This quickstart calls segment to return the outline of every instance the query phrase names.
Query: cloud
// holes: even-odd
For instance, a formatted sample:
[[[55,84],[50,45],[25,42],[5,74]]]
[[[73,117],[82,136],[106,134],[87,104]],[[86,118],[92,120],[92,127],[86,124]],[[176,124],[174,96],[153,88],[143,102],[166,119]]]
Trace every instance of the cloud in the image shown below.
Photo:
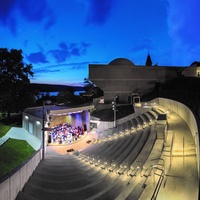
[[[87,61],[83,62],[78,62],[64,63],[60,64],[60,63],[52,65],[49,65],[44,68],[42,68],[43,70],[44,72],[48,70],[44,70],[46,68],[51,71],[54,71],[54,69],[61,71],[63,71],[64,67],[66,68],[64,69],[71,70],[75,70],[86,69],[86,70],[88,69],[88,65],[92,63],[95,64],[100,64],[103,62],[99,61]]]
[[[85,43],[83,42],[79,44],[77,43],[70,43],[68,44],[64,42],[60,42],[57,49],[53,49],[48,51],[49,52],[44,53],[44,49],[39,45],[38,46],[40,50],[40,51],[32,53],[26,56],[26,59],[30,62],[34,64],[43,63],[48,63],[47,57],[49,53],[54,59],[55,59],[57,63],[61,63],[66,61],[67,59],[72,57],[75,56],[80,56],[84,55],[87,51],[87,49],[90,45],[89,43]],[[27,40],[25,40],[24,43],[25,47],[27,44]]]
[[[105,23],[109,16],[114,2],[114,0],[88,0],[89,5],[87,18],[86,19],[86,24],[90,24],[101,25]]]
[[[15,0],[11,0],[3,1],[5,0],[0,0],[0,24],[1,22],[3,26],[9,27],[9,28],[15,36],[16,32],[16,21],[14,17],[12,16],[12,12],[13,13],[15,9],[16,2]]]
[[[4,24],[5,26],[5,22],[6,24],[8,18],[12,12],[14,8],[14,6],[16,1],[15,0],[11,0],[3,1],[5,0],[0,0],[0,6],[1,4],[0,9],[0,19]]]
[[[36,22],[36,23],[40,22],[44,20],[47,20],[45,27],[48,28],[54,24],[55,23],[55,19],[54,19],[52,10],[50,9],[46,0],[34,1],[36,0],[17,0],[19,1],[18,6],[19,11],[20,9],[21,14],[27,21],[32,22]]]
[[[148,37],[144,37],[146,38],[141,38],[136,44],[131,47],[131,51],[138,52],[138,51],[147,50],[152,50],[153,48],[152,39]]]
[[[18,20],[17,13],[18,10],[22,17],[22,18],[31,23],[39,23],[44,22],[45,26],[44,24],[45,29],[47,29],[51,27],[51,26],[55,24],[55,17],[52,11],[48,5],[47,0],[42,0],[38,1],[32,0],[0,0],[0,22],[1,22],[3,26],[8,26],[12,33],[15,35],[17,31],[16,29]]]
[[[68,66],[70,67],[69,70],[75,71],[74,70],[87,69],[89,64],[89,62],[81,62],[79,63],[69,63]]]
[[[27,56],[26,55],[26,59],[30,62],[34,64],[43,63],[48,63],[48,62],[44,53],[40,51],[41,52],[38,52],[32,53]]]
[[[64,64],[48,65],[44,66],[34,69],[34,76],[38,74],[51,73],[60,72],[64,73],[66,71],[63,69],[70,70],[74,70],[87,69],[89,62],[78,62],[76,63],[70,63]]]
[[[53,49],[55,50],[50,50],[49,52],[54,58],[58,63],[63,62],[68,58],[70,57],[70,55],[68,51],[67,50],[57,49]]]
[[[28,43],[28,42],[27,38],[25,41],[24,39],[23,46],[26,47],[27,47]]]
[[[44,67],[40,68],[34,69],[34,76],[36,74],[49,73],[55,72],[59,72],[62,70],[58,69],[50,69],[47,67]]]
[[[45,25],[45,29],[47,30],[56,23],[56,18],[53,16],[51,16],[48,20]]]
[[[188,65],[190,65],[193,58],[194,60],[197,55],[199,57],[195,59],[200,59],[199,50],[200,37],[199,36],[200,28],[199,24],[200,18],[199,11],[200,5],[200,1],[198,0],[194,0],[189,2],[188,0],[167,0],[168,2],[168,20],[169,34],[171,37],[173,41],[173,50],[172,55],[173,53],[175,62],[183,63],[187,63],[188,61]],[[181,56],[183,53],[187,55],[188,56],[183,58],[182,56]]]
[[[199,10],[200,5],[200,1],[198,0],[194,0],[189,3],[188,4],[188,0],[177,0],[179,1],[168,0],[169,4],[168,11],[168,19],[169,31],[171,36],[176,39],[180,39],[181,41],[185,42],[189,40],[194,44],[196,43],[196,38],[199,42],[200,41],[200,37],[195,36],[199,36],[200,28],[199,23],[200,19],[200,15],[197,14]]]
[[[69,58],[73,56],[81,56],[85,54],[87,50],[87,48],[91,45],[88,43],[83,43],[83,42],[79,44],[77,43],[73,43],[67,44],[63,42],[62,41],[59,45],[58,49],[53,49],[48,52],[49,53],[51,54],[58,63],[64,62]]]

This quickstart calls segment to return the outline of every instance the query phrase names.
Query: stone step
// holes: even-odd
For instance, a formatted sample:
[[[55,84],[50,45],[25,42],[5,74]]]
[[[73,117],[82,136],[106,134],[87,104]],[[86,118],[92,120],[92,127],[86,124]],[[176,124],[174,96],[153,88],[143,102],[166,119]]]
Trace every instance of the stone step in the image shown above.
[[[63,177],[61,180],[61,177],[56,179],[56,178],[52,180],[46,179],[40,178],[42,177],[31,176],[28,182],[34,185],[42,186],[47,189],[53,189],[57,190],[57,189],[61,190],[62,188],[65,189],[63,190],[72,188],[71,189],[84,186],[92,183],[103,178],[107,175],[100,172],[90,176],[79,176],[72,179],[64,179],[63,181]]]
[[[120,179],[119,181],[113,182],[109,187],[109,189],[107,189],[107,187],[105,192],[104,190],[99,193],[99,196],[94,198],[96,200],[112,199],[114,199],[123,191],[126,186]]]
[[[71,174],[69,173],[65,174],[61,173],[57,174],[51,174],[38,172],[34,171],[32,176],[40,178],[51,181],[56,181],[73,180],[84,179],[90,178],[94,176],[99,176],[99,174],[102,175],[102,173],[100,171],[96,170],[90,170],[89,172],[89,170],[86,172],[79,172]]]
[[[82,172],[86,172],[91,169],[89,165],[83,166],[78,166],[74,165],[73,167],[73,165],[69,166],[50,166],[52,165],[47,166],[41,165],[37,165],[39,166],[35,169],[37,172],[50,173],[55,174],[60,173],[62,172],[63,174],[70,173],[76,173],[81,171]]]
[[[63,164],[67,164],[74,163],[72,164],[79,163],[79,162],[78,158],[77,160],[75,156],[71,157],[70,155],[70,157],[66,156],[56,157],[50,156],[52,157],[47,158],[49,157],[45,157],[45,160],[43,160],[40,162],[45,164],[45,163],[49,164],[48,163],[52,164],[50,163],[54,164],[58,163],[62,165]]]
[[[87,163],[86,163],[81,160],[80,161],[79,163],[63,164],[56,163],[52,164],[51,163],[47,163],[43,164],[45,163],[40,163],[38,166],[38,168],[56,169],[54,170],[58,169],[67,169],[65,170],[69,169],[69,170],[74,168],[78,169],[82,169],[87,168]]]
[[[76,180],[61,180],[63,181],[56,180],[58,181],[50,180],[52,181],[48,180],[41,179],[37,177],[30,177],[30,178],[28,182],[32,184],[46,189],[57,190],[70,190],[72,189],[82,187],[90,184],[93,182],[89,179],[82,179],[80,178]]]
[[[149,147],[151,150],[154,141],[152,141],[151,140],[151,135],[157,135],[153,133],[150,132],[152,131],[151,129],[147,129],[147,132],[144,132],[142,136],[134,148],[126,158],[124,161],[124,163],[128,163],[129,165],[133,165],[136,161],[140,162],[142,165],[148,156],[148,151],[150,150],[145,151],[146,147],[148,149],[148,143],[150,144],[151,147]],[[154,137],[154,139],[155,141],[156,137]],[[149,141],[151,141],[151,142],[149,143]]]
[[[39,200],[39,199],[32,196],[26,193],[20,191],[17,196],[15,200]]]
[[[81,162],[74,156],[74,158],[72,159],[67,159],[63,157],[64,158],[55,159],[57,158],[53,159],[55,158],[47,159],[45,157],[45,160],[42,160],[41,163],[46,164],[50,164],[57,165],[55,164],[64,165],[77,164]]]
[[[69,180],[76,179],[74,180],[81,178],[79,177],[86,178],[89,176],[85,173],[81,173],[71,174],[61,174],[63,173],[58,174],[54,174],[42,173],[34,171],[33,174],[34,177],[38,177],[47,180],[53,180],[57,181],[62,180],[60,181]]]
[[[145,187],[142,186],[144,185],[138,184],[132,191],[128,196],[126,199],[127,200],[138,200],[143,192],[145,188]]]
[[[60,173],[64,174],[68,174],[85,173],[91,173],[88,171],[94,171],[94,169],[93,169],[88,165],[82,166],[84,167],[73,165],[75,166],[70,166],[70,168],[67,166],[62,166],[58,167],[52,166],[51,165],[47,166],[38,165],[38,166],[35,170],[35,172],[46,174],[60,174]]]
[[[57,199],[62,200],[72,200],[76,199],[77,200],[81,200],[86,199],[101,191],[107,187],[108,187],[108,185],[112,183],[112,178],[111,180],[109,176],[89,185],[87,185],[83,187],[80,188],[76,187],[74,189],[68,190],[56,190],[46,189],[42,187],[34,185],[30,183],[26,183],[25,188],[24,186],[23,192],[29,195],[39,199],[46,200],[53,200]]]

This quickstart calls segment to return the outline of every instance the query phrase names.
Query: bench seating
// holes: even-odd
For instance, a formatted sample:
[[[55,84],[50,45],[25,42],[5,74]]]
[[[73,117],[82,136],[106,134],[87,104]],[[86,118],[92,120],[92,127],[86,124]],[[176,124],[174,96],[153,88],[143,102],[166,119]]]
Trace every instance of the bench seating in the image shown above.
[[[162,153],[163,147],[163,140],[156,139],[155,129],[156,125],[152,123],[150,125],[150,120],[154,121],[157,114],[153,111],[150,110],[142,115],[121,124],[115,128],[111,128],[102,132],[103,141],[100,143],[94,143],[85,149],[81,150],[78,155],[69,155],[61,156],[53,155],[48,157],[38,165],[23,189],[18,195],[16,200],[38,200],[36,199],[51,200],[58,199],[63,200],[67,199],[69,200],[73,199],[80,200],[84,199],[88,200],[101,199],[130,199],[132,200],[137,199],[145,193],[147,184],[150,184],[149,178],[151,174],[152,166],[158,163]]]

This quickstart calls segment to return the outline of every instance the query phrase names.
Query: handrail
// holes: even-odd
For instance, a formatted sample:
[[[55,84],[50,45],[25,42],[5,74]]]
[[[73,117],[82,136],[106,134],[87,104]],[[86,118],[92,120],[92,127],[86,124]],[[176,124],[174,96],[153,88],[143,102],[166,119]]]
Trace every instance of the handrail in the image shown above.
[[[153,194],[151,198],[151,200],[156,200],[157,198],[158,193],[162,184],[164,178],[163,171],[160,176],[159,174],[159,179],[157,183],[156,187]],[[160,170],[162,171],[161,168]]]
[[[171,144],[170,151],[170,165],[171,167],[172,159],[172,153],[174,141],[175,136],[175,132],[173,132]]]
[[[162,171],[161,172],[161,174],[154,173],[155,176],[155,174],[159,176],[159,178],[156,186],[152,196],[151,199],[152,200],[156,200],[157,196],[161,186],[164,179],[165,174],[164,171],[164,165],[159,164],[161,165],[159,166],[163,166],[163,169],[159,168],[158,165],[153,166],[152,168],[158,170]]]
[[[183,137],[183,164],[184,162],[185,150],[185,144],[184,135]]]
[[[162,158],[157,158],[150,160],[153,161],[162,161],[162,162],[165,167],[165,160]]]

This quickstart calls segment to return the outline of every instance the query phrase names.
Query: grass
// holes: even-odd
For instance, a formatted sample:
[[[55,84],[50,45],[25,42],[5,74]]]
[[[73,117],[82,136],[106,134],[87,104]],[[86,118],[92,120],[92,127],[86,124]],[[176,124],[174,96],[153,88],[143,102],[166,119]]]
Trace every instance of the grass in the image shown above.
[[[26,141],[22,140],[9,139],[8,141],[1,146],[0,147],[0,177],[10,172],[17,167],[32,155],[35,151]]]
[[[11,128],[11,126],[5,125],[0,125],[0,138],[4,136]]]
[[[10,138],[10,139],[5,142],[1,147],[0,145],[0,177],[10,172],[20,165],[32,155],[35,151],[26,141],[13,139]],[[0,120],[0,138],[4,136],[13,126],[17,126],[22,127],[20,126],[21,120],[21,115],[14,115],[9,118],[5,118]]]

